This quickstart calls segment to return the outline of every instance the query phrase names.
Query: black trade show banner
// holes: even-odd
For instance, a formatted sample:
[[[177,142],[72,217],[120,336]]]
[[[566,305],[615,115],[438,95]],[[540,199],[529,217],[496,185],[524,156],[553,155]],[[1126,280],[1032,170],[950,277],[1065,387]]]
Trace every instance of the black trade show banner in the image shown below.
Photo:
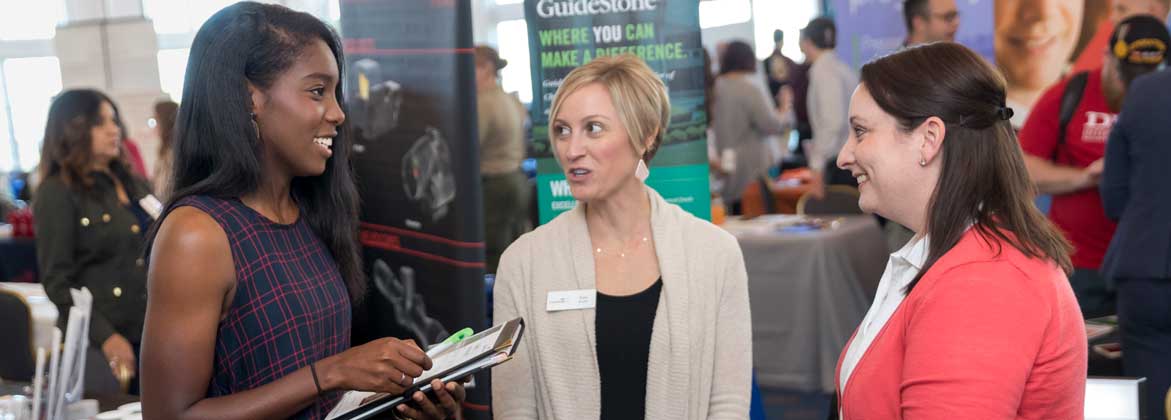
[[[448,335],[468,326],[479,331],[487,326],[481,200],[470,4],[466,1],[442,0],[341,0],[341,29],[346,57],[344,80],[348,121],[354,140],[353,164],[362,202],[360,235],[370,285],[365,301],[355,313],[354,344],[385,336],[414,339],[423,347],[444,340]],[[476,388],[469,389],[468,402],[485,410],[490,399],[486,374],[476,378]],[[468,412],[470,419],[488,415]]]
[[[707,119],[704,104],[704,67],[698,13],[698,0],[525,0],[525,13],[528,29],[533,85],[533,100],[531,110],[533,141],[531,150],[537,161],[537,187],[540,222],[544,223],[575,205],[564,176],[554,157],[548,138],[548,112],[558,87],[569,72],[597,57],[621,54],[634,54],[643,59],[660,77],[668,88],[671,105],[671,120],[662,144],[651,164],[651,176],[646,182],[666,199],[701,218],[709,220],[711,211],[706,137]]]

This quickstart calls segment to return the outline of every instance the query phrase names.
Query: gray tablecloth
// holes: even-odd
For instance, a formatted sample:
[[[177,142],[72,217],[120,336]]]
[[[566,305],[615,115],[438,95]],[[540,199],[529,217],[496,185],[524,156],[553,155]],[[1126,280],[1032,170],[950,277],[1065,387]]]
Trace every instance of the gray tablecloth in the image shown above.
[[[836,361],[850,336],[867,312],[889,256],[882,232],[873,216],[852,216],[839,219],[835,228],[802,232],[785,231],[776,226],[799,216],[766,216],[748,221],[730,220],[723,226],[738,238],[747,267],[752,318],[754,367],[759,385],[763,387],[833,392]]]

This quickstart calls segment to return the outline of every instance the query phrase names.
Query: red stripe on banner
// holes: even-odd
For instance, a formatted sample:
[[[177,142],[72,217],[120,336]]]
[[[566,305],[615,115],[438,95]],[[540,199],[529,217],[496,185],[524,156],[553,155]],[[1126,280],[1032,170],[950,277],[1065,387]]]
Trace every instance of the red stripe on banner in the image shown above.
[[[364,230],[359,233],[360,243],[366,246],[409,255],[453,266],[465,268],[486,268],[485,262],[471,262],[458,260],[434,254],[402,247],[400,238],[392,233],[380,232],[372,230]],[[394,228],[383,227],[382,228],[392,229]]]
[[[428,240],[457,247],[468,248],[484,248],[484,242],[467,242],[454,240],[438,236],[409,230],[387,226],[365,222],[361,222],[360,227],[364,229],[368,229],[392,234],[411,237]]]

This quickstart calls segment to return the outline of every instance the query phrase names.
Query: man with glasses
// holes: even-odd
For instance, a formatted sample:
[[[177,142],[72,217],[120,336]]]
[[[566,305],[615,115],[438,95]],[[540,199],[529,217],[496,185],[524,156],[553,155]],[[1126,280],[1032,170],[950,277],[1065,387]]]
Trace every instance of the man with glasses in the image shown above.
[[[960,21],[959,14],[955,0],[903,0],[903,13],[908,36],[904,42],[904,46],[911,46],[925,43],[945,41],[954,42]]]

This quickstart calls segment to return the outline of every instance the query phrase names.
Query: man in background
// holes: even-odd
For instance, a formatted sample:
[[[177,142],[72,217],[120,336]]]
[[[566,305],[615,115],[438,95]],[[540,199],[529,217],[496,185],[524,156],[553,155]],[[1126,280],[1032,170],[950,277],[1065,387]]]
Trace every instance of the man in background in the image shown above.
[[[487,46],[476,46],[475,52],[478,122],[480,148],[485,238],[486,267],[488,273],[495,273],[501,254],[518,237],[529,229],[529,202],[531,195],[526,176],[520,168],[525,155],[524,133],[525,108],[515,97],[503,91],[498,82],[500,70],[507,66],[507,61],[500,58],[496,50]]]
[[[1040,193],[1054,195],[1048,216],[1062,231],[1075,248],[1071,258],[1075,269],[1070,281],[1086,319],[1116,313],[1115,294],[1098,273],[1116,227],[1106,216],[1097,188],[1109,135],[1127,91],[1127,85],[1138,76],[1155,71],[1164,60],[1171,36],[1160,20],[1148,15],[1141,15],[1124,20],[1117,26],[1110,41],[1114,48],[1098,52],[1105,55],[1103,66],[1095,71],[1076,74],[1052,87],[1041,96],[1019,134],[1025,162],[1031,178]]]
[[[1167,361],[1171,352],[1171,237],[1171,154],[1171,120],[1165,116],[1171,107],[1171,72],[1161,71],[1135,80],[1109,137],[1100,189],[1102,202],[1106,215],[1120,223],[1103,261],[1103,275],[1116,284],[1124,376],[1147,378],[1143,398],[1151,420],[1164,420],[1164,398],[1171,386],[1171,364]],[[1149,53],[1132,45],[1125,46],[1128,55]]]
[[[933,42],[954,42],[960,23],[959,14],[955,0],[903,0],[903,14],[907,32],[907,37],[904,42],[904,47]]]
[[[813,136],[807,147],[808,164],[816,180],[814,194],[824,195],[824,185],[839,184],[857,186],[856,181],[850,172],[839,169],[836,165],[837,154],[848,137],[848,109],[851,95],[859,82],[858,75],[835,54],[837,31],[833,20],[820,16],[814,19],[802,30],[799,45],[810,64],[807,109]]]
[[[793,90],[793,108],[796,120],[796,129],[800,140],[811,139],[806,102],[808,87],[808,65],[798,64],[782,53],[784,42],[784,32],[778,29],[774,31],[775,50],[763,63],[771,96],[775,105],[780,105],[777,101],[781,88],[787,86]],[[803,152],[799,147],[796,153],[803,156]]]

